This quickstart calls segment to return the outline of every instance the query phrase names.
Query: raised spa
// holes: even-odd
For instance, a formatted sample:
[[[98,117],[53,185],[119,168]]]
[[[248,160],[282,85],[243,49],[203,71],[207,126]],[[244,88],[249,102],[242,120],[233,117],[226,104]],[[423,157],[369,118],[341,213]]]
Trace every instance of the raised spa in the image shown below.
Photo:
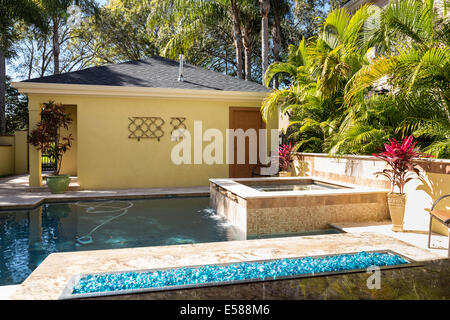
[[[381,221],[389,218],[387,203],[387,191],[377,189],[327,181],[310,177],[294,177],[286,178],[272,177],[265,178],[210,179],[210,206],[219,214],[223,216],[238,229],[242,239],[254,236],[278,233],[294,233],[315,230],[328,229],[332,223],[347,222]]]

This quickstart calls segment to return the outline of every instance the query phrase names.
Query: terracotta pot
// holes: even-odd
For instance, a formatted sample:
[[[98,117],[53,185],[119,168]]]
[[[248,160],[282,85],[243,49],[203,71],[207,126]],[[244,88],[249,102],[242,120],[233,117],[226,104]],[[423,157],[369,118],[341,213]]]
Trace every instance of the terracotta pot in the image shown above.
[[[291,176],[291,172],[285,171],[280,171],[279,173],[279,177],[289,177]]]
[[[388,203],[391,220],[393,225],[392,230],[395,232],[403,232],[403,223],[405,211],[406,198],[406,194],[390,193],[388,195]]]

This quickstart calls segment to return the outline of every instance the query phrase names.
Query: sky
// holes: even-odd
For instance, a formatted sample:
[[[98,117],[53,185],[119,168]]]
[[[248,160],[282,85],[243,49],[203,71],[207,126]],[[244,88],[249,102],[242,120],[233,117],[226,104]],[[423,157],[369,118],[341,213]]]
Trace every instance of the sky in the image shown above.
[[[103,5],[107,3],[109,0],[95,0],[99,5]]]

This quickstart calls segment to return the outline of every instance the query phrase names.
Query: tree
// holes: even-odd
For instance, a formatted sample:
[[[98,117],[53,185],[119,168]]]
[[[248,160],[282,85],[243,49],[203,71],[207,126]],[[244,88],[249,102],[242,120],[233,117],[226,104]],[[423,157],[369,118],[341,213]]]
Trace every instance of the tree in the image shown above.
[[[85,47],[88,53],[92,58],[90,63],[97,65],[105,63],[116,63],[129,60],[137,60],[142,59],[148,56],[159,54],[158,42],[154,30],[149,26],[151,22],[147,21],[152,8],[141,0],[111,0],[109,5],[103,7],[98,10],[96,15],[87,18],[81,26],[75,30],[77,45]]]
[[[6,57],[10,57],[14,55],[12,48],[13,43],[17,40],[19,36],[15,30],[15,26],[18,21],[23,21],[29,24],[33,24],[44,29],[45,27],[42,17],[42,12],[36,2],[29,0],[2,0],[0,3],[0,135],[4,135],[6,131],[5,100],[6,67]]]
[[[252,81],[252,55],[256,39],[259,33],[260,27],[259,9],[255,1],[248,1],[247,2],[243,2],[241,10],[241,21],[242,41],[244,49],[244,58],[245,80]]]
[[[150,3],[152,9],[149,18],[149,28],[160,37],[168,34],[169,36],[162,51],[163,55],[170,57],[175,57],[180,53],[184,53],[188,60],[193,60],[188,53],[194,48],[200,44],[203,40],[216,37],[217,26],[231,27],[231,41],[235,48],[235,57],[234,62],[237,78],[245,79],[244,66],[244,34],[248,35],[251,25],[245,31],[243,27],[245,6],[254,1],[252,0],[157,0]],[[224,32],[219,30],[219,35]],[[252,40],[248,36],[247,41]]]
[[[391,133],[401,137],[411,134],[417,137],[425,151],[441,157],[450,157],[450,84],[449,80],[450,70],[450,28],[449,21],[438,14],[435,8],[436,3],[431,0],[422,1],[416,0],[408,1],[392,1],[383,11],[380,17],[380,22],[369,33],[370,37],[369,41],[379,48],[380,55],[374,57],[369,64],[360,70],[347,85],[348,91],[345,96],[345,102],[349,109],[349,124],[341,130],[343,135],[356,125],[351,126],[361,117],[356,110],[364,104],[364,97],[369,93],[372,101],[379,104],[389,100],[397,108],[393,111],[404,116],[395,123],[397,129]],[[373,132],[372,126],[368,126],[359,133],[371,139],[369,132]],[[380,30],[384,31],[384,37],[380,37]],[[379,95],[389,95],[385,98],[378,98]],[[380,127],[386,127],[386,123],[380,123]],[[394,44],[393,49],[385,44]],[[340,144],[345,145],[344,140]]]
[[[7,76],[6,87],[6,99],[5,103],[6,107],[6,134],[13,134],[15,130],[24,130],[28,129],[28,99],[24,96],[20,94],[17,90],[10,85],[10,80]]]
[[[238,78],[243,79],[244,77],[243,57],[243,45],[241,28],[240,13],[240,9],[239,4],[237,0],[230,0],[231,4],[231,9],[233,25],[233,35],[234,39],[233,40],[236,50],[236,65]]]
[[[313,152],[328,152],[332,154],[370,154],[377,151],[389,138],[402,139],[412,135],[424,151],[442,158],[450,158],[450,126],[448,100],[449,86],[448,77],[450,70],[448,44],[450,38],[448,21],[438,14],[434,1],[409,0],[405,1],[392,1],[382,12],[371,6],[364,6],[351,16],[345,9],[336,8],[322,21],[319,34],[308,41],[302,40],[298,46],[291,45],[287,62],[272,63],[266,73],[266,82],[279,75],[283,88],[274,91],[264,102],[261,109],[264,119],[278,110],[290,113],[290,138],[294,139],[299,150]]]
[[[70,149],[73,138],[71,133],[65,136],[62,135],[62,129],[68,130],[69,125],[72,123],[72,119],[69,114],[65,113],[64,106],[53,101],[49,101],[49,102],[41,104],[41,112],[40,114],[41,120],[37,123],[36,128],[31,131],[28,137],[28,142],[39,150],[53,159],[55,159],[57,166],[54,174],[59,175],[63,155]]]
[[[268,67],[269,61],[269,20],[270,4],[270,0],[259,0],[260,9],[261,17],[261,37],[262,49],[261,47],[262,55],[262,83],[265,83],[264,75]]]
[[[59,74],[61,70],[60,65],[60,61],[61,45],[65,37],[69,36],[70,29],[66,24],[69,17],[68,8],[73,5],[76,5],[78,9],[82,12],[91,14],[95,12],[97,8],[95,1],[91,0],[39,0],[45,12],[47,23],[47,28],[50,32],[52,41],[53,69],[53,74]]]
[[[295,127],[295,131],[290,136],[297,141],[296,148],[304,151],[315,152],[329,151],[332,146],[331,143],[343,119],[344,114],[342,107],[345,85],[362,66],[365,54],[365,46],[360,41],[364,23],[371,15],[370,6],[366,4],[351,16],[346,9],[338,8],[329,13],[327,17],[323,20],[319,34],[308,42],[304,37],[298,46],[289,46],[288,62],[274,62],[268,69],[266,73],[266,86],[276,76],[286,83],[287,88],[275,90],[263,103],[261,111],[265,120],[273,113],[278,111],[291,113],[290,126]]]

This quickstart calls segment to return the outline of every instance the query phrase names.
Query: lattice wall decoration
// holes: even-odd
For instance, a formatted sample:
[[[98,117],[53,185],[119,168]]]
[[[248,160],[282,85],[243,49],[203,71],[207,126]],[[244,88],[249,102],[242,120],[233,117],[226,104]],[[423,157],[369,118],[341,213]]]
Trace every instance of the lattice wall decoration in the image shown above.
[[[184,137],[184,133],[183,133],[187,128],[184,122],[187,119],[184,117],[171,117],[171,119],[170,124],[171,124],[173,128],[171,132],[171,138],[173,141],[172,135],[175,130],[179,129],[180,131],[179,136],[175,137],[175,140],[178,141],[179,139]]]
[[[128,138],[132,139],[136,139],[140,142],[140,139],[156,139],[160,142],[160,138],[165,134],[162,128],[165,122],[162,118],[158,117],[129,117],[130,122],[128,128],[130,133]]]

